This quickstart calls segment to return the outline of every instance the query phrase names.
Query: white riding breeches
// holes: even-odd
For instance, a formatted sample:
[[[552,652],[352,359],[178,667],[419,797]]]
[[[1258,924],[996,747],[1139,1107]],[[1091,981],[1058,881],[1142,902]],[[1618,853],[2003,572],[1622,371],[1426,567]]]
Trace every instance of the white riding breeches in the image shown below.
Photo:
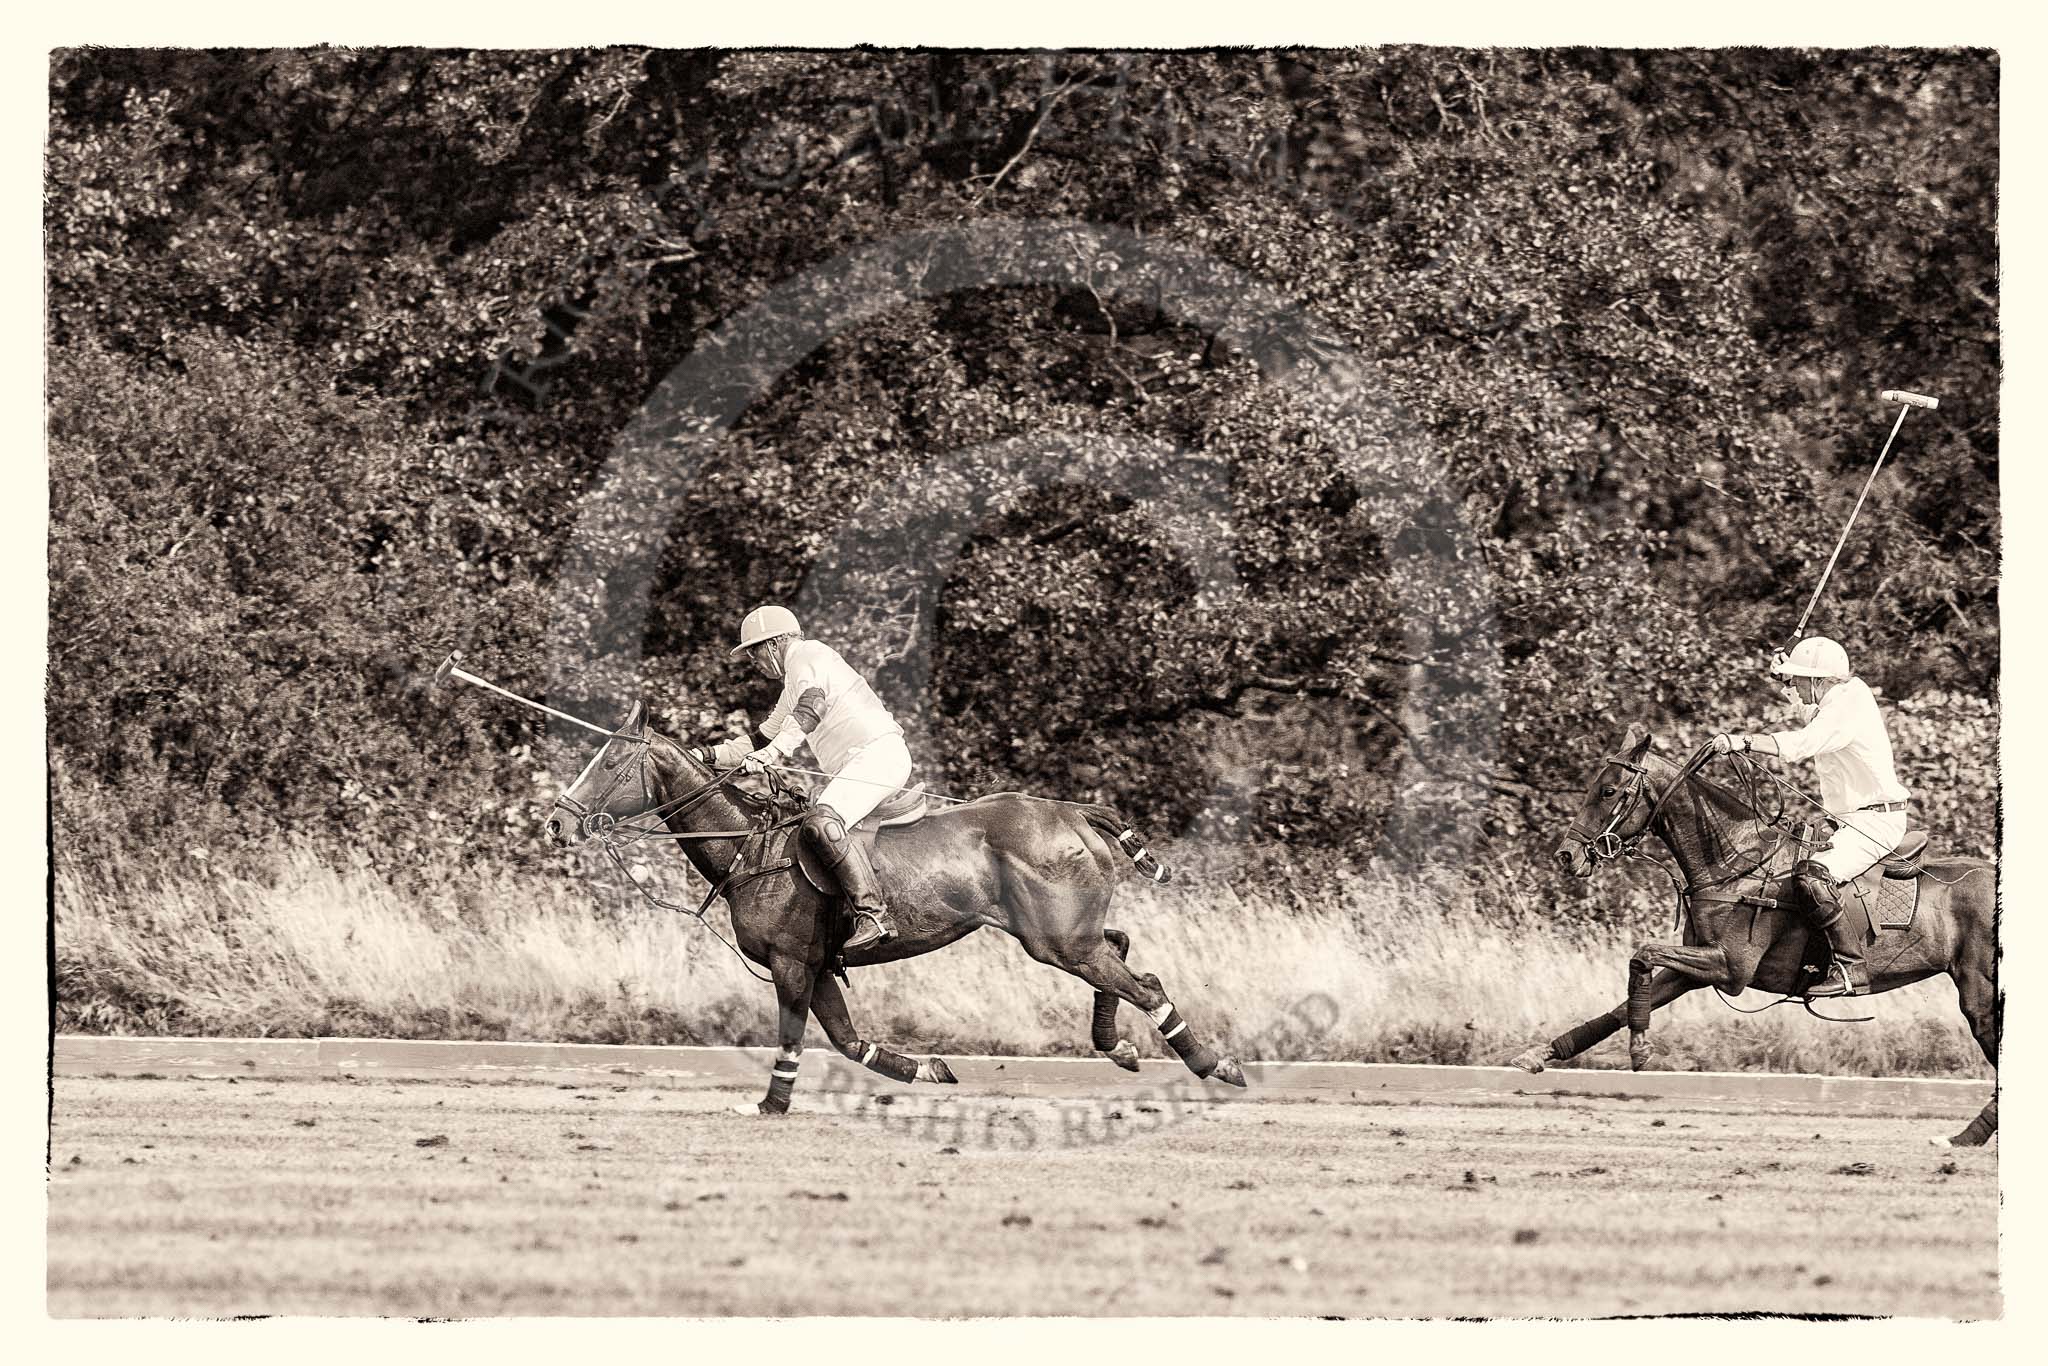
[[[817,799],[817,804],[831,806],[850,829],[909,781],[913,761],[901,736],[886,734],[852,751]]]
[[[1834,819],[1843,822],[1829,844],[1814,855],[1837,883],[1846,882],[1861,874],[1896,850],[1908,829],[1908,813],[1904,811],[1889,812],[1857,811]]]

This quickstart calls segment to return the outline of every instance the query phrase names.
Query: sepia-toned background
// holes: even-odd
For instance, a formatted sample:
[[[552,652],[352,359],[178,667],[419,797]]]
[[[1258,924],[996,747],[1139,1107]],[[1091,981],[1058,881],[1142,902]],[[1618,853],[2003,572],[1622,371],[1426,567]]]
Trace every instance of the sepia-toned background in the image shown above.
[[[78,50],[53,57],[45,207],[51,467],[49,707],[60,1029],[761,1042],[771,1011],[709,943],[645,909],[595,863],[540,851],[536,820],[584,751],[520,712],[422,687],[442,655],[601,723],[645,695],[659,727],[698,740],[735,735],[773,696],[725,652],[747,607],[784,598],[876,682],[937,790],[1022,789],[1116,804],[1184,874],[1126,916],[1160,972],[1203,981],[1225,1041],[1243,1040],[1310,991],[1350,1005],[1317,1051],[1368,1060],[1473,1061],[1615,997],[1628,942],[1669,922],[1669,889],[1647,871],[1564,883],[1545,866],[1586,774],[1630,719],[1648,720],[1669,752],[1770,719],[1761,662],[1790,632],[1889,422],[1880,387],[1939,393],[1942,409],[1910,420],[1815,615],[1884,697],[1903,776],[1944,847],[1994,853],[1998,695],[1998,59],[1980,50],[1382,50],[1120,54]],[[886,310],[753,385],[651,552],[646,615],[610,634],[609,584],[563,580],[581,509],[664,378],[761,298],[874,242],[1003,220],[1069,222],[1200,255],[1247,277],[1315,326],[1204,331],[1112,252],[1044,268],[1046,283],[956,292]],[[980,1050],[1073,1051],[1081,1012],[1004,945],[976,942],[862,979],[902,1036]],[[1938,992],[1855,1032],[1686,1001],[1667,1037],[1673,1065],[1951,1073],[1982,1069]],[[1113,472],[1036,479],[991,507],[933,463],[1049,435],[1120,452]],[[1434,522],[1365,477],[1412,458],[1428,465]],[[921,518],[971,530],[938,561],[848,551],[923,543]],[[1321,403],[1300,377],[1336,375],[1375,402]],[[573,669],[556,646],[565,604],[581,604]],[[1160,513],[1198,467],[1202,496]]]

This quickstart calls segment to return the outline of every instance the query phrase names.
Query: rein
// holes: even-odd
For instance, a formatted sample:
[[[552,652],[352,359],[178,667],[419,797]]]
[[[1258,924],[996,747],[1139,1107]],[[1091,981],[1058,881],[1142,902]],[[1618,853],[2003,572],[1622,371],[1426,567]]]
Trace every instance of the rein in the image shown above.
[[[584,836],[610,838],[617,829],[629,830],[635,839],[665,839],[674,840],[742,837],[750,831],[684,832],[663,831],[649,825],[622,823],[603,808],[624,775],[622,763],[612,780],[589,806],[565,792],[555,802],[577,817]],[[680,797],[651,807],[631,819],[637,821],[650,818],[663,825],[670,816],[679,816],[731,783],[741,771],[735,769],[704,784]],[[633,769],[641,784],[642,794],[652,802],[653,792],[647,777],[647,761],[651,754],[652,742],[644,737],[623,737],[641,749]]]
[[[730,951],[749,974],[757,980],[773,984],[773,976],[760,973],[731,940],[727,940],[705,916],[714,900],[752,880],[791,867],[788,863],[743,871],[741,855],[737,855],[725,876],[710,884],[705,897],[694,909],[669,901],[654,892],[633,876],[620,851],[621,842],[599,835],[601,847],[622,876],[655,908],[673,913],[686,913]],[[758,827],[748,833],[765,835],[766,829]]]
[[[1652,834],[1667,805],[1683,788],[1702,818],[1697,822],[1703,839],[1713,846],[1726,847],[1712,823],[1699,811],[1701,797],[1689,780],[1714,756],[1710,744],[1703,744],[1688,756],[1664,790],[1655,796],[1640,828],[1626,839],[1617,833],[1635,808],[1648,784],[1648,767],[1614,755],[1604,762],[1626,768],[1630,774],[1627,790],[1618,798],[1604,830],[1589,838],[1574,821],[1565,834],[1580,844],[1594,864],[1625,858],[1654,863],[1678,884],[1678,876],[1655,857],[1641,852],[1642,843]],[[1772,857],[1766,852],[1752,866],[1730,870],[1711,880],[1695,883],[1690,872],[1680,890],[1681,895],[1726,885],[1757,873]],[[1782,809],[1776,817],[1766,817],[1753,798],[1748,803],[1757,822],[1774,829],[1784,829]],[[1795,787],[1753,763],[1748,770],[1752,783],[1757,772],[1811,802]],[[1711,866],[1725,862],[1710,849],[1701,852]]]
[[[773,976],[760,973],[738,948],[705,918],[712,903],[753,881],[792,868],[792,861],[747,868],[748,845],[757,839],[764,848],[768,834],[791,823],[789,819],[775,819],[772,797],[768,821],[739,830],[675,831],[657,828],[727,787],[743,772],[736,768],[621,822],[606,809],[613,793],[629,774],[622,755],[604,789],[587,804],[564,792],[556,802],[576,818],[583,836],[596,840],[611,863],[653,908],[689,915],[732,953],[752,978],[772,984]],[[706,895],[694,909],[661,896],[633,876],[622,851],[644,840],[684,841],[734,839],[741,841],[724,875],[712,881]],[[639,748],[631,770],[648,802],[654,795],[648,774],[653,742],[645,736],[614,736],[613,742],[623,739]]]
[[[1725,886],[1756,874],[1772,860],[1775,851],[1760,852],[1754,864],[1696,884],[1688,871],[1684,881],[1662,860],[1640,849],[1655,827],[1667,804],[1682,787],[1689,793],[1701,818],[1697,823],[1702,840],[1713,847],[1721,843],[1718,833],[1700,811],[1700,794],[1688,780],[1714,756],[1709,742],[1689,755],[1665,789],[1655,797],[1639,831],[1625,840],[1616,833],[1640,800],[1648,781],[1646,767],[1612,755],[1607,761],[1630,770],[1629,790],[1617,803],[1604,831],[1588,840],[1575,823],[1566,832],[1583,846],[1593,864],[1622,858],[1654,864],[1673,883],[1677,903],[1673,930],[1681,929],[1697,892]],[[1776,816],[1766,818],[1755,798],[1756,774],[1825,813],[1825,807],[1793,784],[1754,761],[1745,769],[1752,788],[1747,804],[1758,823],[1785,832],[1782,806]],[[1740,1007],[1716,984],[1714,996],[1735,1013],[1756,1014],[1796,1000],[1813,1017],[1831,1023],[1867,1023],[1876,1017],[1838,1017],[1818,1012],[1810,997],[1787,995],[1753,1008]],[[1712,847],[1699,851],[1703,857],[1712,857]],[[1790,837],[1803,844],[1809,841],[1794,833]]]

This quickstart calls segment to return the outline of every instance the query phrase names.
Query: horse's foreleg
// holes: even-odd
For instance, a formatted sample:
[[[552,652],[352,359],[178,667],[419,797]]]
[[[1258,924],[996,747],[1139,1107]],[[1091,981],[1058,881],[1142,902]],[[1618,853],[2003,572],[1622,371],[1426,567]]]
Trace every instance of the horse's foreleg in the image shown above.
[[[1509,1064],[1530,1072],[1540,1072],[1549,1064],[1568,1060],[1603,1042],[1621,1029],[1628,1019],[1629,1001],[1625,1000],[1612,1010],[1573,1027],[1546,1044],[1533,1046],[1511,1059]],[[1704,985],[1701,981],[1665,968],[1654,973],[1648,987],[1650,1007],[1653,1011]]]
[[[857,1034],[839,984],[828,974],[820,974],[811,998],[811,1009],[833,1044],[846,1057],[881,1075],[902,1083],[918,1081],[953,1084],[957,1079],[943,1059],[936,1057],[914,1059],[879,1044],[862,1041]]]
[[[1091,1040],[1095,1049],[1121,1068],[1135,1073],[1140,1067],[1138,1050],[1134,1044],[1119,1037],[1117,1029],[1117,1016],[1120,1000],[1113,992],[1099,989],[1095,993]],[[1120,930],[1105,928],[1102,937],[1115,951],[1119,961],[1127,961],[1130,944],[1128,936]]]
[[[798,1070],[813,989],[821,971],[819,966],[789,954],[771,953],[770,964],[778,1001],[778,1051],[766,1097],[757,1105],[758,1114],[779,1115],[787,1112]]]
[[[1701,946],[1652,942],[1638,946],[1629,963],[1629,990],[1625,1010],[1630,1036],[1629,1049],[1632,1070],[1642,1070],[1650,1061],[1651,1051],[1648,1033],[1652,1012],[1661,1004],[1654,986],[1656,969],[1666,968],[1691,981],[1691,987],[1729,979],[1733,976],[1726,952],[1718,946]]]

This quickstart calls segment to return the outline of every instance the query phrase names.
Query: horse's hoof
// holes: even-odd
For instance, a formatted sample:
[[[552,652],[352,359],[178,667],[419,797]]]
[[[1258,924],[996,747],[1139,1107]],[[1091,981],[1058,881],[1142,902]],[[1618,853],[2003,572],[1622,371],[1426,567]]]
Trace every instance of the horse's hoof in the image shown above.
[[[1510,1059],[1508,1065],[1532,1074],[1543,1072],[1548,1064],[1554,1059],[1548,1046],[1533,1046]]]
[[[938,1057],[927,1057],[920,1062],[915,1080],[943,1084],[956,1084],[958,1079],[944,1060]]]
[[[1114,1048],[1103,1052],[1103,1056],[1120,1068],[1134,1073],[1140,1071],[1140,1056],[1134,1043],[1127,1039],[1119,1039]]]
[[[1644,1043],[1639,1045],[1632,1044],[1629,1052],[1631,1071],[1643,1071],[1652,1060],[1652,1050],[1649,1044]]]
[[[750,1117],[787,1114],[786,1110],[775,1110],[770,1108],[765,1101],[752,1104],[739,1104],[728,1107],[730,1112],[737,1115]]]
[[[1248,1086],[1245,1075],[1237,1060],[1226,1055],[1221,1057],[1207,1079],[1220,1081],[1241,1088]]]
[[[1959,1143],[1957,1138],[1952,1138],[1933,1136],[1926,1140],[1929,1146],[1944,1150],[1957,1146],[1964,1146]]]

